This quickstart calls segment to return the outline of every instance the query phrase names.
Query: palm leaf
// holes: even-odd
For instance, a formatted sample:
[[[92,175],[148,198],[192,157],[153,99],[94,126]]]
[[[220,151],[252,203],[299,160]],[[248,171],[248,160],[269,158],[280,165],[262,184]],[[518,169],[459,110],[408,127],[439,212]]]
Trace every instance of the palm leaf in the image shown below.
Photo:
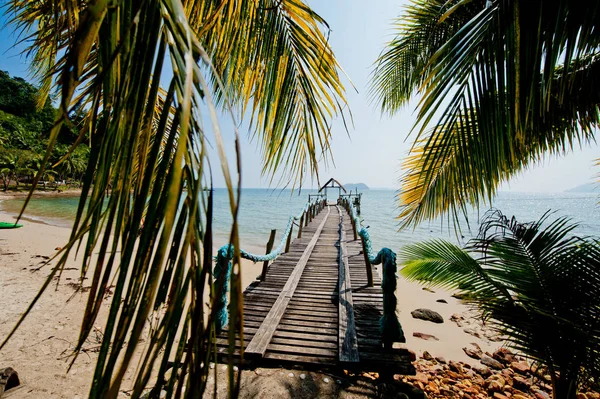
[[[477,205],[492,198],[501,183],[548,154],[561,154],[593,141],[600,114],[597,79],[599,31],[597,23],[600,7],[596,4],[589,7],[579,2],[541,2],[501,1],[479,2],[462,0],[453,2],[414,1],[406,11],[409,18],[406,26],[400,28],[398,37],[380,60],[373,81],[373,91],[385,110],[393,113],[416,92],[422,95],[417,112],[415,145],[405,166],[401,197],[403,226],[408,226],[450,211],[455,223],[468,204]]]
[[[440,286],[459,289],[466,294],[466,301],[481,311],[484,318],[517,349],[532,359],[547,366],[552,377],[556,397],[573,397],[579,389],[600,376],[600,259],[600,242],[595,239],[573,235],[577,226],[564,217],[551,220],[552,214],[547,213],[534,223],[519,223],[514,217],[509,219],[496,210],[486,215],[476,238],[470,241],[464,249],[443,241],[435,241],[412,245],[402,249],[400,257],[405,265],[401,272],[409,278]]]
[[[236,134],[237,168],[230,172],[217,117],[218,104],[235,120],[236,112],[242,115],[251,98],[257,117],[256,138],[268,144],[264,167],[273,172],[284,166],[295,180],[316,173],[316,153],[329,149],[329,120],[344,104],[337,64],[320,29],[325,22],[300,1],[285,1],[270,9],[271,2],[231,2],[152,0],[143,2],[61,1],[26,2],[14,0],[10,5],[17,28],[23,30],[42,80],[54,83],[62,95],[44,166],[61,127],[71,125],[72,110],[86,110],[80,137],[89,134],[91,151],[73,231],[47,281],[18,326],[55,275],[59,275],[70,253],[76,250],[83,252],[81,278],[88,278],[91,285],[73,362],[101,313],[106,314],[104,334],[90,391],[90,398],[117,397],[126,372],[133,369],[134,354],[139,354],[140,362],[133,376],[133,397],[141,396],[158,372],[164,373],[169,365],[182,372],[164,383],[169,396],[199,397],[207,384],[208,362],[216,359],[215,349],[210,343],[215,333],[213,308],[204,306],[204,289],[209,287],[211,300],[219,296],[222,287],[212,285],[212,195],[204,188],[212,186],[211,168],[206,151],[210,139],[219,152],[220,171],[226,182],[233,222],[229,241],[236,247],[230,293],[232,306],[230,332],[241,327],[242,308],[237,219],[241,172],[239,142]],[[157,328],[150,332],[144,349],[139,346],[151,314],[157,319]],[[166,61],[174,71],[165,92],[160,87]],[[297,68],[295,79],[279,82],[283,66]],[[237,392],[238,383],[229,367],[230,394]],[[111,281],[116,282],[110,302],[103,298]],[[267,35],[275,36],[275,48],[265,44]],[[160,383],[152,389],[154,395],[160,394]],[[274,106],[276,117],[267,109]],[[211,18],[200,17],[205,10]],[[260,21],[261,30],[252,31]],[[250,39],[238,43],[237,37]],[[235,347],[232,335],[230,351]]]

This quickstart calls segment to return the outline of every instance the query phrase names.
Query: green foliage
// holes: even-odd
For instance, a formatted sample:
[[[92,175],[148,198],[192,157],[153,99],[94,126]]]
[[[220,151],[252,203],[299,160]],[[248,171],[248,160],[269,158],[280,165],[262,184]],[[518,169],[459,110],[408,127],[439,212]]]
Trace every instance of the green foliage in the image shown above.
[[[49,141],[50,132],[53,125],[56,111],[47,99],[42,109],[37,109],[38,90],[32,85],[20,78],[10,77],[8,73],[0,70],[0,97],[0,165],[4,165],[2,169],[1,178],[5,192],[11,185],[18,187],[20,182],[32,183],[36,171],[40,170]],[[80,180],[87,166],[89,155],[89,147],[85,144],[79,144],[70,152],[71,148],[76,142],[79,134],[73,129],[64,128],[59,133],[57,143],[45,167],[49,171],[43,176],[55,180]],[[15,93],[10,96],[6,93]]]
[[[402,274],[407,278],[446,288],[457,289],[465,296],[465,300],[481,311],[485,319],[505,337],[512,346],[534,360],[548,366],[556,399],[574,399],[578,390],[600,377],[600,243],[598,239],[573,235],[577,226],[564,217],[548,222],[550,214],[546,213],[539,221],[519,224],[515,218],[509,219],[497,211],[490,211],[482,224],[478,236],[462,248],[448,242],[437,240],[405,246],[399,254],[403,267]]]
[[[470,205],[490,201],[501,183],[542,159],[547,154],[560,155],[594,141],[595,132],[600,123],[600,2],[528,0],[412,0],[396,23],[397,35],[378,60],[372,83],[372,93],[384,112],[395,113],[416,94],[420,95],[413,147],[403,166],[400,218],[403,226],[415,225],[449,211],[456,222]]]

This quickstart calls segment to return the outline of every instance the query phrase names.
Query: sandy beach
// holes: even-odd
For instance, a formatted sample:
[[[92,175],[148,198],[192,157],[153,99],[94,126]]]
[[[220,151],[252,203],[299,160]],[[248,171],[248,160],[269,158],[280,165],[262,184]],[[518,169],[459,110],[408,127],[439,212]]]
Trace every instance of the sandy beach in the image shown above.
[[[100,315],[96,333],[92,334],[72,369],[67,373],[71,352],[77,339],[81,318],[87,295],[75,292],[76,282],[79,276],[80,260],[71,257],[61,279],[55,282],[42,297],[29,316],[8,344],[0,353],[0,367],[12,367],[18,371],[23,383],[22,387],[5,395],[11,398],[82,398],[87,396],[105,314]],[[500,342],[491,342],[482,335],[478,338],[464,331],[469,328],[468,320],[461,326],[450,320],[452,315],[465,313],[468,309],[447,292],[424,290],[422,286],[399,279],[397,292],[399,316],[407,339],[406,346],[420,356],[426,350],[433,356],[474,364],[479,363],[466,355],[462,349],[476,343],[485,351],[492,351],[499,346]],[[53,255],[67,240],[70,230],[45,224],[23,221],[24,227],[12,230],[0,230],[0,284],[2,295],[2,310],[0,314],[0,337],[6,336],[39,289],[50,271],[50,265],[40,268],[40,264]],[[295,397],[293,391],[285,388],[285,378],[289,378],[289,373],[285,370],[280,373],[271,370],[259,375],[253,373],[249,383],[256,388],[266,384],[265,391],[279,395],[283,392]],[[427,308],[438,312],[444,318],[444,322],[440,324],[414,319],[410,312],[418,308]],[[245,261],[242,267],[242,280],[245,286],[252,282],[260,272],[261,265]],[[437,338],[427,340],[413,336],[413,333],[431,334]],[[0,221],[13,221],[14,216],[0,212]],[[359,392],[358,397],[368,394],[368,390]],[[129,397],[124,389],[121,397]],[[437,302],[442,299],[448,303]]]

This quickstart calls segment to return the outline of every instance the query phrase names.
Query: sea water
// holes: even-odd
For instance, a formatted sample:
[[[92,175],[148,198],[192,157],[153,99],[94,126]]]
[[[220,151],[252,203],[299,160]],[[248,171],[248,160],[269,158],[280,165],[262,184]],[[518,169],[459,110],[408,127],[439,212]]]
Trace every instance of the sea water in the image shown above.
[[[384,246],[396,251],[406,244],[434,238],[442,238],[462,244],[477,233],[479,223],[489,206],[482,206],[469,212],[469,224],[461,222],[461,231],[457,232],[447,218],[422,223],[415,228],[409,228],[399,231],[397,192],[393,190],[366,190],[362,193],[361,216],[364,226],[368,226],[375,251]],[[285,229],[290,215],[297,215],[308,201],[308,194],[315,194],[315,191],[305,190],[300,191],[261,189],[243,189],[240,201],[240,210],[238,219],[241,248],[254,252],[263,252],[272,228],[277,230],[276,245]],[[520,223],[537,220],[548,210],[556,211],[549,218],[565,216],[580,224],[574,234],[600,236],[600,196],[596,193],[522,193],[502,192],[493,200],[492,207],[500,210],[508,217],[515,216]],[[79,201],[78,197],[61,196],[33,198],[27,208],[25,216],[38,221],[63,227],[71,227]],[[214,189],[214,213],[213,218],[214,240],[216,247],[228,243],[231,225],[231,217],[228,197],[226,189]],[[0,209],[10,213],[19,213],[23,200],[5,200],[0,203]],[[335,201],[338,194],[336,190],[330,190],[329,201]],[[297,227],[293,233],[297,235]]]

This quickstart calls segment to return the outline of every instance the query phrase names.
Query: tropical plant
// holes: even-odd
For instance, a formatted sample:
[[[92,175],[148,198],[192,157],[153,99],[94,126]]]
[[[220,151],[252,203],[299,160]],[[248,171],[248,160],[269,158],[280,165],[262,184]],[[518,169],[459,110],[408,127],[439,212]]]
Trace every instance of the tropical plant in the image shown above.
[[[0,178],[2,179],[3,187],[3,191],[7,191],[11,180],[14,178],[16,169],[19,161],[18,156],[16,154],[4,151],[0,151]]]
[[[235,249],[230,289],[231,303],[230,332],[240,327],[242,306],[237,221],[240,181],[239,142],[236,131],[235,181],[231,173],[217,117],[217,105],[232,119],[248,114],[253,136],[263,150],[265,174],[281,173],[285,182],[301,183],[304,177],[317,175],[318,161],[329,154],[331,117],[343,114],[345,106],[339,68],[323,31],[327,24],[301,0],[139,0],[46,0],[36,2],[13,0],[9,3],[14,22],[30,39],[34,73],[43,81],[40,102],[55,83],[61,97],[42,166],[48,161],[61,129],[75,127],[74,114],[81,124],[78,142],[89,136],[90,154],[78,210],[69,242],[58,255],[58,261],[39,295],[62,269],[71,250],[82,241],[83,255],[81,277],[88,276],[91,286],[73,362],[104,307],[109,308],[89,397],[94,398],[116,398],[127,370],[133,371],[131,395],[138,398],[150,385],[152,397],[160,395],[161,385],[150,381],[162,378],[169,366],[177,370],[163,386],[168,396],[201,397],[210,370],[207,366],[217,353],[210,339],[215,335],[213,309],[205,306],[205,289],[218,298],[221,288],[212,285],[212,192],[212,169],[206,152],[210,142],[216,147],[228,193],[233,222],[230,239]],[[138,345],[153,312],[159,323],[149,333],[144,349]],[[232,366],[229,370],[230,393],[238,392]],[[103,293],[114,278],[115,287],[108,303]],[[134,372],[131,359],[138,353],[141,359]],[[230,351],[235,348],[235,336],[231,334]],[[105,201],[104,196],[110,186],[110,197]]]
[[[385,113],[394,114],[413,97],[419,95],[413,148],[404,162],[400,198],[402,227],[413,225],[449,212],[456,223],[461,213],[465,215],[470,206],[491,200],[500,184],[549,154],[560,155],[593,141],[600,118],[600,2],[544,0],[412,0],[395,23],[397,35],[377,61],[372,81],[372,95]]]
[[[594,238],[573,236],[577,226],[564,217],[550,221],[551,213],[546,213],[540,220],[530,223],[518,223],[514,217],[509,219],[497,211],[490,211],[483,220],[477,237],[469,241],[464,249],[444,240],[435,240],[405,246],[398,254],[403,266],[402,273],[407,279],[422,281],[432,285],[459,290],[467,302],[479,310],[490,325],[506,338],[508,343],[531,359],[546,366],[552,379],[554,399],[576,398],[577,391],[600,378],[600,241]]]

